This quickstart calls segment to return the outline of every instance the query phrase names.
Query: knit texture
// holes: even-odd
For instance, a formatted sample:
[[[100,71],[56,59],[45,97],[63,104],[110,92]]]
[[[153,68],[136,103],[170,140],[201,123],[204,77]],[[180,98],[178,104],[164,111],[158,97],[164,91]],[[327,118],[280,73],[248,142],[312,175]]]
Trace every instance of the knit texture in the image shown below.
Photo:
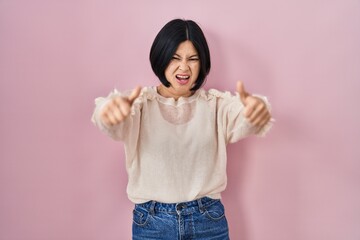
[[[116,126],[108,127],[100,120],[99,115],[102,107],[112,98],[116,96],[126,96],[128,93],[121,93],[115,90],[106,97],[97,98],[95,102],[96,106],[92,118],[93,123],[115,140],[123,141],[125,145],[126,163],[126,168],[128,175],[127,193],[130,200],[135,203],[141,203],[153,200],[166,203],[190,201],[206,196],[217,199],[221,197],[221,192],[225,190],[227,182],[226,167],[226,145],[237,141],[253,134],[264,136],[272,126],[273,120],[269,122],[261,129],[254,128],[243,115],[244,107],[237,93],[233,95],[228,92],[223,92],[213,89],[207,91],[200,89],[188,98],[181,97],[177,100],[166,98],[158,94],[155,87],[145,87],[138,98],[134,102],[131,109],[131,114],[122,122]],[[266,98],[259,96],[264,100],[268,108],[271,108]]]

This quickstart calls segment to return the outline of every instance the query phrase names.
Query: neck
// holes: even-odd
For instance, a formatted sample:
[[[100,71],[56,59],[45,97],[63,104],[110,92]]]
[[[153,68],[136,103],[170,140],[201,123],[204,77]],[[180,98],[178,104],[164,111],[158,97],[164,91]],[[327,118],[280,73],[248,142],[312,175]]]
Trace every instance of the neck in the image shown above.
[[[177,100],[181,97],[188,97],[192,96],[195,92],[195,91],[188,92],[187,94],[179,95],[172,93],[169,89],[172,87],[168,88],[163,85],[159,85],[157,88],[157,93],[162,96],[166,98],[175,98],[173,99]]]

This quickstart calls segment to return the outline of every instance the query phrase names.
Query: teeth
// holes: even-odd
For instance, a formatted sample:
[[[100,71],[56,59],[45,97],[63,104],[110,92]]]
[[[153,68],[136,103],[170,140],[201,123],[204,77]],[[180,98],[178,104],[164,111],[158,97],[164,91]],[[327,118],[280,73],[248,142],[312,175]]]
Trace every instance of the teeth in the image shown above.
[[[188,76],[184,76],[178,75],[175,77],[182,79],[188,79],[190,77]]]

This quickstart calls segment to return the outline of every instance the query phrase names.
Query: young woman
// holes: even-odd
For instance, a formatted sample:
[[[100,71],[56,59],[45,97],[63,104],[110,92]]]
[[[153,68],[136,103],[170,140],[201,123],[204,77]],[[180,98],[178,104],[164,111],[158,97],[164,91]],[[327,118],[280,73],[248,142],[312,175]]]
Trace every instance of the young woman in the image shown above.
[[[150,51],[150,60],[153,71],[161,82],[155,87],[135,88],[130,94],[122,93],[115,90],[105,98],[98,98],[92,120],[100,129],[116,140],[121,140],[125,143],[126,165],[128,176],[127,194],[130,200],[136,204],[133,213],[133,240],[154,239],[176,240],[191,239],[218,240],[229,239],[227,222],[223,205],[220,200],[221,192],[225,190],[227,181],[226,170],[226,145],[253,134],[264,135],[271,127],[269,108],[266,98],[252,95],[246,92],[242,83],[238,81],[236,95],[212,89],[208,91],[201,88],[210,70],[210,54],[204,34],[195,21],[176,19],[167,23],[156,36]]]

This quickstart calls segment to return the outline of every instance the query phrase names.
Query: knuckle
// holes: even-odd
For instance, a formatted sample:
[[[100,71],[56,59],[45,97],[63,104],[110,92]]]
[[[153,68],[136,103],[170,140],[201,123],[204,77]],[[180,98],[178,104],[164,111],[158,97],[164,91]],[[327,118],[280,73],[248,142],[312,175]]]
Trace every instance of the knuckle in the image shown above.
[[[112,106],[116,106],[117,104],[117,98],[113,98],[110,102],[111,107]]]
[[[265,104],[261,101],[259,104],[259,108],[262,109],[264,109],[266,107]]]
[[[100,112],[100,117],[103,118],[107,118],[107,111],[108,110],[104,109]]]
[[[121,104],[123,102],[123,98],[119,96],[115,98],[114,97],[114,102],[117,106]]]

